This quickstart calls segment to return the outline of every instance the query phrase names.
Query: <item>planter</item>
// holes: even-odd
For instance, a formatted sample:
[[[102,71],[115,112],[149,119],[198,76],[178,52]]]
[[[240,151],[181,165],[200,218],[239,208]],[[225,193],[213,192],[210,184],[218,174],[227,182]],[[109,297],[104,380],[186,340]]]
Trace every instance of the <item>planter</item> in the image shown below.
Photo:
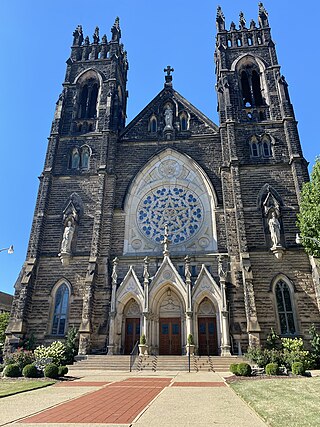
[[[186,353],[187,355],[191,354],[189,355],[194,355],[195,345],[191,344],[187,344],[186,347]]]
[[[142,356],[146,354],[147,354],[147,347],[149,347],[145,344],[140,344],[138,345],[139,349],[139,355]]]

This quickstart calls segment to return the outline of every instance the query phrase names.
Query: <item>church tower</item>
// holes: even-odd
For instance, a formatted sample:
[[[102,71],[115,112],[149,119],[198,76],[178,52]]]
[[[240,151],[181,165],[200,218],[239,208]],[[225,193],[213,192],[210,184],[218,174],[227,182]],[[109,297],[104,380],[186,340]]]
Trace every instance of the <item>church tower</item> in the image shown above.
[[[310,264],[303,250],[296,245],[296,217],[299,207],[299,196],[302,185],[308,178],[307,163],[302,154],[297,127],[292,105],[290,101],[287,82],[281,72],[271,34],[267,12],[262,3],[259,3],[258,25],[253,20],[247,25],[244,14],[240,13],[238,28],[233,21],[228,31],[222,10],[218,6],[216,22],[217,30],[215,57],[220,131],[222,149],[221,170],[228,249],[231,261],[234,284],[243,288],[249,343],[259,343],[272,326],[285,335],[308,332],[305,323],[308,310],[301,297],[306,281],[310,280]],[[234,329],[233,336],[239,340],[235,308],[234,302],[231,317]]]
[[[92,331],[92,319],[99,316],[101,340],[105,341],[107,324],[109,281],[108,268],[115,185],[114,167],[116,144],[120,132],[125,126],[127,94],[126,88],[128,64],[126,51],[120,41],[121,31],[118,17],[111,29],[111,40],[105,34],[100,38],[98,26],[94,32],[92,40],[84,36],[80,25],[74,30],[70,57],[67,61],[66,74],[62,92],[57,102],[49,140],[44,169],[40,177],[40,185],[26,260],[15,286],[16,290],[11,320],[9,326],[9,343],[14,344],[23,336],[33,330],[44,343],[66,334],[66,323],[77,325],[84,345],[89,344],[87,337]]]

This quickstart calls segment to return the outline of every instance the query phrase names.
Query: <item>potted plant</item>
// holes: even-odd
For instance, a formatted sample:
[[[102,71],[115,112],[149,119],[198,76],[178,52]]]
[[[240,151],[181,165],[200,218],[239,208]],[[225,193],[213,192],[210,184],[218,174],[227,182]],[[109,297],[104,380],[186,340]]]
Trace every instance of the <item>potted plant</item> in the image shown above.
[[[145,334],[142,334],[140,337],[139,351],[139,355],[142,356],[146,354],[147,347],[146,342],[146,338]]]
[[[194,354],[194,350],[195,346],[194,344],[193,335],[191,334],[189,334],[187,338],[187,344],[186,349],[187,355],[192,355]]]

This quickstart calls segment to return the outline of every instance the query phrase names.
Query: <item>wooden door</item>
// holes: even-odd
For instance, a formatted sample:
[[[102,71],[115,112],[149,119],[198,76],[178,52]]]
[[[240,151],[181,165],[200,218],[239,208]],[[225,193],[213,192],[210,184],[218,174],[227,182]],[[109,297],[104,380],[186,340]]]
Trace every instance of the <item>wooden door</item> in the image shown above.
[[[199,355],[218,355],[217,333],[216,324],[216,317],[198,317],[198,349]]]
[[[160,329],[159,334],[159,355],[181,355],[182,351],[181,344],[181,318],[161,318],[159,324]]]
[[[125,329],[125,343],[124,354],[130,354],[137,340],[138,341],[139,341],[140,335],[140,318],[126,318]]]

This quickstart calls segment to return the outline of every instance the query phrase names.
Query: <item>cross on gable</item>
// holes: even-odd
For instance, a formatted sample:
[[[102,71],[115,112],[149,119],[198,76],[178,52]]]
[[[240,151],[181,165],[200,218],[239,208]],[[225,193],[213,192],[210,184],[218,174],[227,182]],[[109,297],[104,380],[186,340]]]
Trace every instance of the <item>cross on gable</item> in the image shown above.
[[[167,68],[163,69],[165,70],[163,71],[167,73],[167,76],[171,76],[171,72],[174,72],[174,69],[169,65],[168,64]]]

